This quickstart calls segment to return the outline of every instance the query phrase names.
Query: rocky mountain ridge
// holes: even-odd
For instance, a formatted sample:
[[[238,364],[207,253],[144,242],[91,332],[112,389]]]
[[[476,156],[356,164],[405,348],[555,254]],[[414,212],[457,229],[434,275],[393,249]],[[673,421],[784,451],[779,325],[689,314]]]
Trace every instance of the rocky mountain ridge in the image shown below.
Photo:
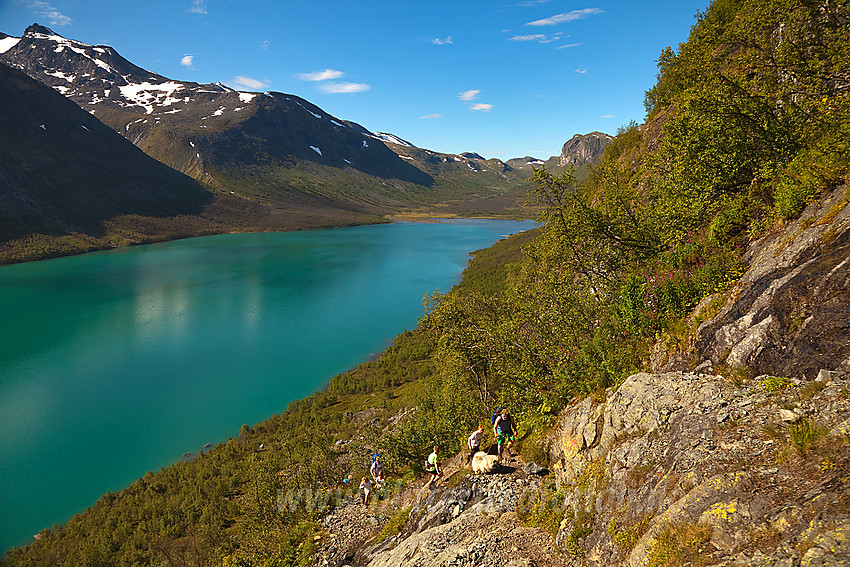
[[[613,136],[599,132],[593,132],[584,135],[576,134],[564,144],[558,162],[561,167],[572,165],[578,165],[587,163],[594,164],[600,161],[607,145],[613,140]]]

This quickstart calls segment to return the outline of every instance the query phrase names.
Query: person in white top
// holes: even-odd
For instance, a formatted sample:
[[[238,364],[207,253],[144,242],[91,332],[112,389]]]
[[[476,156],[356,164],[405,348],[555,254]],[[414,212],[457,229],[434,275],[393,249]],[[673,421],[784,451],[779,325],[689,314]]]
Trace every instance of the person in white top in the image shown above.
[[[363,499],[364,505],[368,505],[369,494],[371,490],[372,486],[372,480],[365,476],[364,476],[360,484],[360,488],[364,493]]]
[[[469,455],[467,461],[470,462],[475,453],[479,451],[483,435],[484,428],[482,424],[478,428],[471,433],[468,439]]]

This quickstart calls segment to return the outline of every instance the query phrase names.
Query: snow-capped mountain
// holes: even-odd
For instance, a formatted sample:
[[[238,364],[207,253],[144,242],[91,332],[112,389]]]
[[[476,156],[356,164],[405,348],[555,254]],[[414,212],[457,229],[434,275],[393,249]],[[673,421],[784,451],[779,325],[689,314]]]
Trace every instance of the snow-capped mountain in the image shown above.
[[[52,89],[42,89],[64,103],[56,106],[46,94],[29,100],[12,88],[15,103],[4,110],[18,112],[28,121],[11,120],[15,128],[3,128],[4,142],[13,149],[18,142],[32,149],[5,163],[7,179],[24,176],[6,189],[0,171],[0,214],[4,198],[30,183],[23,178],[39,170],[56,172],[33,203],[46,199],[39,210],[49,211],[48,195],[76,194],[60,176],[67,167],[76,172],[67,179],[85,179],[80,164],[97,176],[100,158],[110,154],[88,144],[86,156],[58,151],[59,138],[34,135],[52,129],[42,116],[58,117],[46,104],[68,113],[67,98],[90,119],[111,128],[155,160],[203,183],[203,191],[209,192],[193,210],[192,227],[168,218],[186,213],[178,206],[170,207],[168,197],[135,183],[131,196],[119,197],[120,206],[96,205],[104,213],[93,216],[78,207],[71,207],[92,227],[103,221],[115,227],[121,223],[109,211],[126,219],[137,218],[152,231],[125,230],[135,242],[232,230],[282,230],[374,222],[387,214],[441,204],[471,214],[509,209],[517,212],[525,199],[524,176],[499,160],[439,153],[418,147],[396,135],[370,131],[359,124],[333,116],[308,101],[294,95],[275,92],[239,92],[221,84],[204,84],[170,79],[133,64],[110,47],[65,38],[46,27],[34,23],[19,38],[0,33],[0,66],[13,67]],[[109,180],[117,180],[115,165],[133,179],[151,179],[133,175],[145,160],[116,158],[102,170],[113,172],[98,177],[104,200],[109,201]],[[90,227],[88,235],[96,248],[110,242],[109,232]],[[75,216],[49,215],[48,226],[75,227]],[[156,219],[144,211],[155,211]]]
[[[382,139],[356,124],[335,118],[304,99],[280,93],[239,92],[220,84],[203,84],[169,79],[134,65],[108,46],[92,45],[65,38],[45,27],[36,24],[29,27],[20,38],[5,36],[0,40],[0,60],[25,72],[32,77],[60,92],[159,160],[192,176],[218,186],[233,186],[232,178],[226,183],[214,170],[257,165],[257,161],[290,167],[306,161],[426,186],[431,184],[430,177],[404,161],[377,140]]]
[[[312,179],[325,188],[329,174],[350,195],[350,184],[364,186],[362,173],[375,178],[380,198],[369,188],[371,205],[397,206],[398,190],[408,200],[435,184],[434,175],[498,172],[497,182],[503,182],[506,169],[500,161],[495,168],[482,167],[479,160],[422,150],[397,135],[370,131],[353,122],[337,118],[300,97],[281,93],[238,92],[221,84],[203,84],[173,80],[133,65],[109,46],[91,45],[64,37],[43,26],[34,23],[21,37],[0,36],[0,60],[14,67],[67,96],[155,158],[183,172],[219,188],[265,194],[269,183],[293,189],[289,181],[296,176],[302,184]],[[293,193],[300,199],[310,192],[299,186]],[[420,163],[419,156],[427,158],[428,163]],[[330,166],[334,171],[316,171]],[[492,180],[481,179],[491,186]]]

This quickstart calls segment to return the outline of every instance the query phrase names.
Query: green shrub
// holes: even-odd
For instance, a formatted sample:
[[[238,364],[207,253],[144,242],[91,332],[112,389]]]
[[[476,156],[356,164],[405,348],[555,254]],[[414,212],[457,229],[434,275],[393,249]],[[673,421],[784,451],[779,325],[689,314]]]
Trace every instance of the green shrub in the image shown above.
[[[713,529],[709,524],[692,523],[685,523],[674,525],[667,524],[658,535],[648,554],[648,567],[675,567],[685,565],[699,566],[706,565],[709,559],[708,547]]]
[[[773,393],[782,391],[793,387],[793,383],[786,377],[770,376],[764,376],[761,381],[762,385],[768,393]]]

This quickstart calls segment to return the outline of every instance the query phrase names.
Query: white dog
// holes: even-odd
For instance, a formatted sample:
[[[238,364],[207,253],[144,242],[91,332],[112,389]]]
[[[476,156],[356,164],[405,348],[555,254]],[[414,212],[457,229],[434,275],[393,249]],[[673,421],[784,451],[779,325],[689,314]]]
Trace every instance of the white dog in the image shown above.
[[[478,451],[473,457],[472,462],[472,469],[475,474],[484,474],[493,472],[497,468],[499,459],[498,455],[490,455],[482,451]]]

